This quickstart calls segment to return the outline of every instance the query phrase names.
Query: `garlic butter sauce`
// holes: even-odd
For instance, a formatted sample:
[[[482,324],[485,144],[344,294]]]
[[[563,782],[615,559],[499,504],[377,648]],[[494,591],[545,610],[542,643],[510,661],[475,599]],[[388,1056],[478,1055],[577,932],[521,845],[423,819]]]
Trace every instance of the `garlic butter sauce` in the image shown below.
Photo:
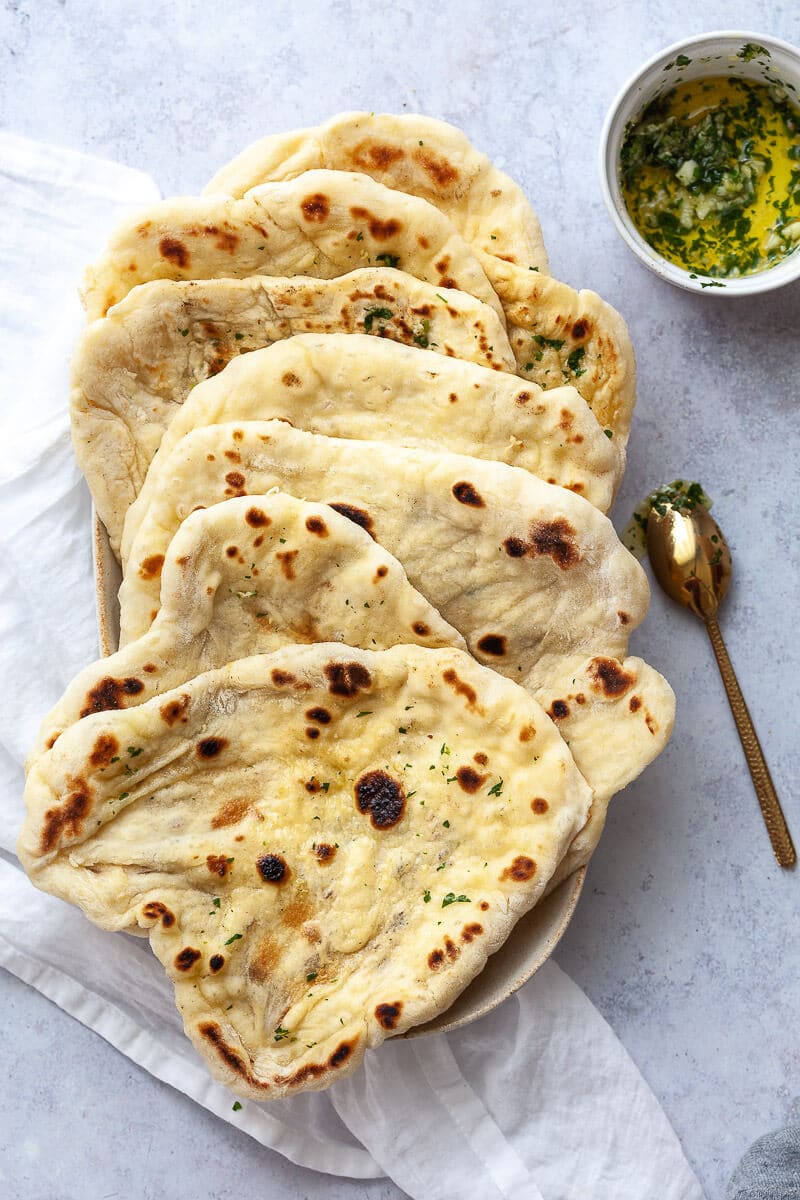
[[[620,154],[620,180],[626,207],[641,236],[664,258],[686,269],[715,278],[734,278],[765,270],[800,248],[800,109],[782,86],[728,76],[712,76],[681,82],[652,101],[635,123],[628,125]]]

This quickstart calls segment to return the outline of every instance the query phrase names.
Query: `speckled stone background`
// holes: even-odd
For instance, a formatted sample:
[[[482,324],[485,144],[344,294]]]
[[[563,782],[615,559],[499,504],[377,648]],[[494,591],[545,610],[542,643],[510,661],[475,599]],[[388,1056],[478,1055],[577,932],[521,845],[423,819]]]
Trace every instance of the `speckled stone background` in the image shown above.
[[[318,122],[340,109],[417,110],[455,122],[525,186],[540,216],[556,277],[602,292],[629,320],[638,357],[640,388],[626,480],[615,511],[618,528],[649,487],[679,474],[701,478],[733,548],[737,574],[721,622],[792,826],[800,843],[800,739],[797,732],[798,628],[800,288],[749,301],[682,294],[645,272],[618,241],[602,205],[596,171],[598,137],[606,108],[627,76],[649,55],[684,35],[722,27],[770,33],[800,44],[800,13],[796,3],[601,0],[573,5],[439,0],[434,4],[226,0],[225,4],[158,0],[5,0],[0,13],[0,123],[14,131],[122,160],[152,173],[165,194],[198,190],[216,167],[257,135]],[[657,764],[615,801],[576,916],[557,956],[615,1028],[665,1107],[710,1198],[717,1200],[738,1157],[753,1137],[800,1116],[800,985],[797,949],[800,877],[775,866],[704,631],[699,623],[655,594],[649,617],[632,644],[672,680],[680,704],[673,742]],[[0,1191],[11,1200],[79,1200],[273,1197],[388,1200],[402,1195],[390,1182],[337,1181],[290,1165],[155,1081],[17,980],[1,975]]]

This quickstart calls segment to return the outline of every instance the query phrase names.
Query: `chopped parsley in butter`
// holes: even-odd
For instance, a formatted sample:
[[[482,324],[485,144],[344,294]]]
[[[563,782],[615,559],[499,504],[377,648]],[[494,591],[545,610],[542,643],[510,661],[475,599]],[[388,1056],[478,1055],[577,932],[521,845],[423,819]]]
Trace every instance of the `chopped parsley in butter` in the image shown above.
[[[779,84],[728,77],[709,77],[681,82],[652,101],[636,122],[628,125],[620,156],[620,181],[627,210],[643,238],[664,258],[689,270],[718,279],[733,278],[762,271],[800,247],[800,110]]]

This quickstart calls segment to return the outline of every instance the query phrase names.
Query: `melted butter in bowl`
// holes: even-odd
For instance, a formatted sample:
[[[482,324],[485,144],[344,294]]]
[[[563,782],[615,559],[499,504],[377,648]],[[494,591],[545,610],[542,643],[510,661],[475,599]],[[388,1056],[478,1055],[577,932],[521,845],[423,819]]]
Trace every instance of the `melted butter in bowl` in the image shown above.
[[[800,246],[800,111],[791,103],[787,89],[729,76],[716,76],[681,83],[651,103],[638,121],[629,125],[620,154],[620,181],[627,210],[643,238],[666,259],[682,267],[717,278],[733,278],[767,269]]]
[[[619,233],[646,266],[670,282],[690,290],[721,289],[715,294],[740,295],[771,289],[800,277],[800,104],[800,52],[780,41],[742,33],[719,33],[693,38],[654,57],[625,87],[607,116],[601,147],[601,180],[607,205]]]

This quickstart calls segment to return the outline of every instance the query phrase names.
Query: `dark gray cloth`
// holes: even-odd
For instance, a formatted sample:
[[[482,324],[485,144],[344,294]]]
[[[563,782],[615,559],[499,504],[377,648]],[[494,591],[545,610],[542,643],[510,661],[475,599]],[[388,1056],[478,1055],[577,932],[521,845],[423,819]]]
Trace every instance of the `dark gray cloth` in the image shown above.
[[[766,1135],[757,1140],[744,1155],[730,1180],[726,1194],[726,1200],[800,1200],[800,1125],[793,1125]]]

